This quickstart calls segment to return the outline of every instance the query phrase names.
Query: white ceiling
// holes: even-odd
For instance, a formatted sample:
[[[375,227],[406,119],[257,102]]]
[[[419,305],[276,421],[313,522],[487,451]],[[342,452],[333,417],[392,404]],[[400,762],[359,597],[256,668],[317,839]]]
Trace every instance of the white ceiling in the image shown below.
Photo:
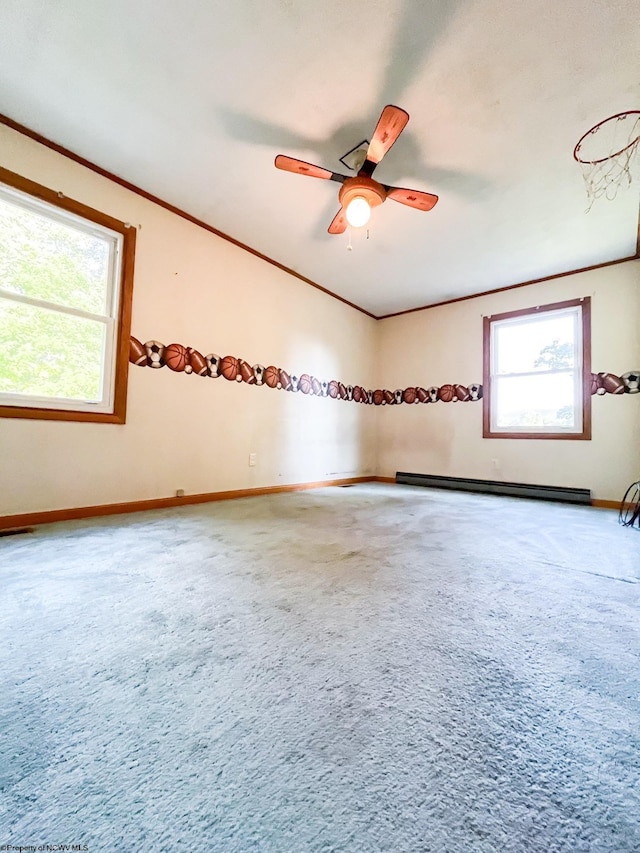
[[[581,172],[571,155],[577,140],[596,122],[616,112],[640,108],[638,0],[338,0],[4,0],[0,6],[0,112],[193,215],[378,316],[633,255],[636,249],[640,179],[613,201],[599,200],[587,215]],[[373,213],[369,240],[354,232],[353,251],[347,251],[348,235],[330,236],[325,232],[338,207],[337,184],[275,170],[272,160],[280,152],[341,172],[340,155],[371,134],[383,106],[391,102],[409,111],[411,121],[374,176],[383,182],[437,193],[441,202],[428,214],[389,201]]]

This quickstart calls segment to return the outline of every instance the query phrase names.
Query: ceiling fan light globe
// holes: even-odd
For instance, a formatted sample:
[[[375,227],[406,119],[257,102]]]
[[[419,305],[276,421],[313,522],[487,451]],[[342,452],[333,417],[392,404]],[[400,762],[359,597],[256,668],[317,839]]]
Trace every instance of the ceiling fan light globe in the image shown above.
[[[347,220],[352,227],[361,227],[367,224],[370,218],[371,212],[371,208],[366,198],[363,196],[357,195],[349,203],[346,209],[346,216]]]

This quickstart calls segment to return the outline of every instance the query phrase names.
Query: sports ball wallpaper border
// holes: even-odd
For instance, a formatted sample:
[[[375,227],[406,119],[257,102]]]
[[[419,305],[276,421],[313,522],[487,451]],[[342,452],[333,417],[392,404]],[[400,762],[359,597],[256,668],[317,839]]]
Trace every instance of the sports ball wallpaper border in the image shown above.
[[[385,389],[370,390],[358,385],[348,385],[337,379],[323,380],[306,373],[297,376],[283,368],[272,365],[250,364],[244,359],[230,355],[220,356],[212,352],[204,356],[196,349],[176,343],[165,345],[153,339],[144,343],[131,336],[129,360],[133,365],[158,369],[166,366],[171,370],[208,378],[224,377],[228,381],[244,382],[249,385],[266,386],[270,388],[371,405],[392,405],[404,403],[464,402],[480,400],[483,396],[481,383],[461,384],[445,384],[439,387],[426,388],[413,386],[392,391]]]
[[[371,405],[389,405],[444,402],[471,402],[480,400],[483,395],[483,385],[475,382],[468,385],[454,383],[426,388],[415,386],[395,390],[381,389],[371,390],[359,385],[347,385],[336,379],[325,381],[306,373],[297,376],[280,367],[272,365],[250,364],[244,359],[230,355],[220,356],[212,352],[204,356],[196,349],[177,343],[165,345],[154,339],[143,344],[137,338],[130,336],[129,360],[133,365],[158,369],[166,366],[173,371],[208,378],[219,378],[254,385]],[[640,370],[634,370],[619,376],[607,372],[591,373],[591,395],[640,393]]]

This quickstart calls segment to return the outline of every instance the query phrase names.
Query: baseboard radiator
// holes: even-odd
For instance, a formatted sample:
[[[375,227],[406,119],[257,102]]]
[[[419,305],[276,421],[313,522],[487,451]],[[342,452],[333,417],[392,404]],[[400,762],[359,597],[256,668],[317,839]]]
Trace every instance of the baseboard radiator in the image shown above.
[[[396,483],[435,488],[475,492],[563,502],[578,504],[591,505],[591,493],[589,489],[570,488],[486,480],[397,472],[396,477]]]

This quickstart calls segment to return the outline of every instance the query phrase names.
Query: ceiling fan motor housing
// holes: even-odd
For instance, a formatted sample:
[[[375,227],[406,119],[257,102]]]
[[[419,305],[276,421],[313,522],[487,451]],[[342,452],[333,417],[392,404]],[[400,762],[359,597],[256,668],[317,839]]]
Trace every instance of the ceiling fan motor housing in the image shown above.
[[[386,200],[386,192],[381,184],[369,177],[365,176],[357,176],[345,180],[339,192],[339,201],[343,208],[346,208],[353,199],[358,196],[363,196],[372,208],[381,204]]]

